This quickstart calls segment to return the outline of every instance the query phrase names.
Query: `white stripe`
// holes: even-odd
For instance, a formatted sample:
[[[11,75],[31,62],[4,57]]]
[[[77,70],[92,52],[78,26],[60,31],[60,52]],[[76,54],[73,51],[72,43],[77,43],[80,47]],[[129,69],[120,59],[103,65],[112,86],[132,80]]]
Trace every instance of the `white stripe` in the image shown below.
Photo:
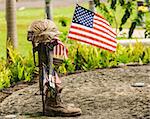
[[[111,36],[116,37],[116,35],[115,34],[113,34],[114,32],[112,28],[106,25],[105,24],[97,21],[94,21],[95,23],[93,23],[93,28],[95,25],[97,28],[99,28],[99,29],[104,29],[105,32],[107,32],[108,34],[111,34]],[[96,25],[95,23],[97,23]],[[100,26],[101,24],[102,26]],[[102,26],[104,26],[103,28]],[[104,27],[106,27],[105,29]],[[108,31],[107,29],[109,29]],[[106,28],[108,28],[106,29]],[[98,24],[98,25],[97,25]],[[112,31],[112,32],[111,31]],[[108,32],[109,32],[109,33]],[[113,32],[113,33],[112,33]]]
[[[63,43],[63,42],[60,41],[58,37],[54,37],[54,39],[57,39],[58,45],[54,47],[53,51],[53,55],[56,57],[62,56],[60,57],[68,58],[67,53],[67,49]],[[57,51],[57,52],[56,53],[56,51]]]
[[[109,39],[105,39],[108,38],[110,38],[112,40],[116,41],[115,40],[115,39],[111,37],[110,37],[106,34],[103,34],[103,35],[99,33],[101,35],[105,37],[107,37],[105,38],[100,37],[102,36],[98,36],[94,34],[81,30],[75,29],[76,28],[72,28],[69,30],[77,33],[79,33],[84,34],[91,37],[96,38],[98,40],[103,42],[103,41],[109,44],[116,46],[117,41],[116,43],[115,43],[109,40]]]
[[[97,19],[101,20],[102,21],[108,25],[109,26],[110,26],[109,22],[106,20],[102,18],[95,15],[94,18]]]
[[[99,28],[100,26],[101,28],[106,29],[105,32],[109,32],[109,34],[111,34],[111,36],[116,37],[116,35],[115,34],[113,34],[114,32],[113,29],[109,27],[103,23],[100,23],[100,22],[94,21],[95,23],[93,23],[93,26],[96,25]],[[104,26],[104,27],[101,27],[100,25]],[[97,24],[94,24],[97,23]],[[103,28],[106,27],[106,28]],[[97,25],[98,24],[98,25]],[[107,28],[107,29],[106,29]],[[108,29],[108,30],[107,30]],[[112,31],[112,32],[111,31]],[[112,33],[113,32],[113,33]]]
[[[115,43],[111,41],[106,39],[99,36],[97,36],[93,34],[88,32],[88,34],[86,31],[75,29],[77,28],[72,28],[69,30],[77,33],[86,34],[86,35],[91,37],[92,35],[92,37],[97,39],[101,41],[104,41],[109,44],[116,46],[116,43]],[[101,32],[94,29],[93,30],[90,28],[86,27],[82,25],[76,24],[72,24],[72,26],[76,26],[76,27],[85,29],[89,31],[92,31],[96,33],[106,37],[106,38],[110,38],[111,40],[115,41],[117,40],[112,37],[106,34],[102,34]]]
[[[102,42],[104,42],[114,46],[117,46],[117,44],[108,40],[103,38],[90,33],[87,33],[87,32],[75,29],[74,30],[73,28],[69,30],[77,33],[80,33],[86,35],[85,37],[88,36],[96,39]]]
[[[109,37],[107,38],[110,38],[114,41],[116,42],[116,39],[113,37],[111,36],[116,36],[110,32],[102,27],[100,27],[96,25],[94,25],[95,27],[108,33],[109,34],[104,33],[95,29],[84,26],[79,24],[74,23],[73,22],[71,26],[75,26],[76,27],[85,29],[96,33],[101,35],[105,36],[105,34]],[[110,34],[112,35],[107,35]],[[71,27],[71,29],[72,29],[72,28]]]
[[[103,27],[99,26],[100,25],[93,24],[93,28],[94,27],[105,32],[111,35],[109,36],[112,37],[115,39],[116,37],[116,35],[115,35],[111,32]],[[96,30],[97,32],[101,32],[97,30]],[[94,28],[92,29],[95,30]],[[114,40],[114,41],[115,41],[116,40]]]
[[[59,41],[59,38],[56,36],[53,38],[56,39]]]
[[[64,46],[64,44],[60,41],[58,41],[58,44],[60,44]]]
[[[114,35],[109,31],[103,28],[104,27],[99,28],[101,27],[97,27],[97,25],[94,25],[95,28],[100,29],[98,30],[94,29],[94,27],[92,31],[96,32],[96,33],[111,39],[111,40],[116,41],[115,35]],[[106,33],[99,31],[100,30],[105,31]],[[107,33],[109,34],[106,34]],[[112,35],[109,35],[110,34]]]
[[[96,16],[94,16],[94,22],[99,24],[103,24],[103,26],[104,26],[110,30],[115,34],[116,34],[113,30],[111,26],[110,24],[109,26],[109,22],[105,22],[107,23],[107,25],[102,22],[101,22],[97,20],[95,20],[95,18],[101,20],[102,20],[102,19]],[[103,21],[104,21],[104,20],[103,19]]]
[[[73,34],[69,34],[69,38],[70,37],[82,40],[83,41],[87,41],[88,42],[99,46],[102,47],[109,49],[113,51],[116,51],[116,48],[114,48],[105,44],[100,43],[96,41],[89,39],[85,37],[80,36]]]
[[[61,51],[61,56],[63,56],[63,46],[61,44],[61,50],[60,53]]]

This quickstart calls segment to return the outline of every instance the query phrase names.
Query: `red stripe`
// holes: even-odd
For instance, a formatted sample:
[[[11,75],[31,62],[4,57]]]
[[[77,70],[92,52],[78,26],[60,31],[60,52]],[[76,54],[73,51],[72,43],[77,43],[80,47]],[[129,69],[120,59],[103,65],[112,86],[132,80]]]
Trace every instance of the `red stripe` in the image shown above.
[[[66,54],[68,57],[68,49],[66,49]]]
[[[111,32],[113,34],[116,36],[116,34],[113,31],[107,28],[101,24],[96,23],[94,21],[93,24],[96,24],[96,25],[103,27],[105,29]],[[94,26],[94,25],[93,25]],[[95,28],[95,27],[94,28]]]
[[[102,19],[104,20],[102,20],[94,18],[94,20],[96,20],[100,22],[102,22],[107,25],[107,26],[111,28],[110,24],[108,24],[107,20],[105,18],[98,14],[95,14],[95,16],[100,17]],[[116,36],[117,34],[115,32],[111,32]],[[107,22],[104,22],[105,21]]]
[[[114,51],[107,48],[100,46],[96,44],[94,44],[90,42],[89,42],[79,39],[69,36],[68,38],[70,38],[74,40],[80,41],[81,42],[85,42],[85,43],[93,45],[100,48],[105,49],[103,50]]]
[[[61,55],[61,45],[57,45],[59,49],[58,55],[62,56]]]
[[[95,13],[94,15],[101,18],[105,21],[107,21],[102,15],[98,14]]]
[[[99,22],[101,22],[106,25],[110,27],[111,26],[102,20],[95,18],[93,19]]]
[[[110,27],[110,25],[108,21],[100,15],[95,14],[96,17],[99,17],[97,18],[93,17],[95,18],[93,19],[100,21],[98,22],[103,22],[105,24]],[[98,19],[98,18],[102,18],[100,19],[102,20]]]
[[[54,47],[53,52],[54,56],[56,53],[56,47]]]
[[[62,56],[66,58],[68,57],[68,49],[67,48],[65,48],[64,44],[61,41],[59,41],[59,39],[57,39],[58,40],[58,45],[54,47],[53,54],[54,54],[54,56]],[[55,38],[56,39],[56,38]]]
[[[101,43],[105,44],[112,47],[116,47],[110,44],[100,40],[96,38],[91,37],[90,35],[89,37],[90,33],[89,35],[81,34],[79,30],[78,34],[77,32],[70,31],[69,34],[73,34],[78,35],[83,37],[88,38],[92,40],[97,41]],[[89,32],[87,31],[86,31],[87,33]],[[109,40],[106,38],[105,38],[105,39]]]
[[[89,30],[79,27],[78,27],[74,25],[72,25],[71,28],[83,31],[94,34],[95,35],[101,37],[115,43],[117,42],[113,40],[113,39],[105,37],[105,36],[99,34]],[[100,31],[100,30],[96,28],[96,30]],[[102,32],[104,33],[103,30]],[[109,33],[108,35],[110,36]],[[94,27],[94,29],[95,29],[95,28]],[[71,29],[70,28],[70,30],[71,30]],[[113,36],[113,38],[114,38],[114,37]]]
[[[111,26],[107,20],[102,16],[99,14],[94,13],[96,14],[94,15],[104,20],[101,20],[94,18],[95,19],[101,22],[102,22],[108,26],[111,27]],[[104,23],[104,21],[105,21],[105,22]]]
[[[56,51],[55,52],[56,54],[55,55],[57,56],[58,49],[56,45]]]
[[[87,36],[87,35],[74,32],[70,31],[70,34],[74,34],[80,36],[90,39],[94,41],[98,41],[100,43],[105,44],[113,48],[116,48],[116,46],[114,46],[103,41],[99,41],[99,40],[90,36]]]
[[[58,45],[54,47],[54,49],[53,54],[57,56],[65,56],[67,58],[68,54],[68,50],[67,47],[65,51],[64,49],[64,47],[65,47],[63,43],[60,41],[58,37],[54,37],[54,39],[58,40],[57,43],[58,41]],[[67,56],[64,55],[66,54]],[[63,52],[67,52],[65,53]]]
[[[100,29],[93,26],[93,30],[94,29],[98,31],[102,32],[114,38],[115,40],[116,38],[107,32],[104,31]],[[118,41],[114,40],[111,42],[118,43],[116,42]]]

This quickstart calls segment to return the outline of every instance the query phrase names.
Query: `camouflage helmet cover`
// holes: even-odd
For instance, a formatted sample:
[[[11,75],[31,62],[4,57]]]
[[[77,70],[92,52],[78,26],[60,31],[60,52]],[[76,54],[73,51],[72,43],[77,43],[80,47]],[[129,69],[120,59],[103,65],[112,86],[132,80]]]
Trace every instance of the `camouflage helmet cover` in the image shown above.
[[[42,20],[37,20],[33,22],[32,23],[29,27],[28,32],[28,38],[26,38],[30,41],[33,41],[35,43],[50,42],[54,37],[59,35],[60,33],[57,28],[54,22],[50,20],[46,19]]]

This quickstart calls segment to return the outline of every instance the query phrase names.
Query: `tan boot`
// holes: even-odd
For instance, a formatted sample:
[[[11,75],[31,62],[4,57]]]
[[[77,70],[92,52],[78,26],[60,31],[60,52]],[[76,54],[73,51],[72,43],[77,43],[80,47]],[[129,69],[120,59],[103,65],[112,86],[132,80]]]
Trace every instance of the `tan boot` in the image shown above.
[[[80,113],[82,113],[80,108],[77,108],[72,105],[66,105],[62,103],[64,102],[62,102],[60,97],[60,93],[58,93],[56,97],[57,98],[54,98],[46,97],[45,106],[45,115],[48,116],[61,116],[65,117],[78,116],[82,114]]]

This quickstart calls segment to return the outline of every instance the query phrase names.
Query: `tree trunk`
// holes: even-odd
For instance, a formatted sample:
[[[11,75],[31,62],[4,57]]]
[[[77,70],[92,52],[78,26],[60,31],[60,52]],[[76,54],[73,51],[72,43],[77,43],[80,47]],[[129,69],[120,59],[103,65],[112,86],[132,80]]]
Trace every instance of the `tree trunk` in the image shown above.
[[[45,0],[45,8],[46,18],[52,20],[53,20],[52,13],[52,7],[51,0]]]
[[[6,0],[6,15],[7,29],[7,46],[10,45],[14,48],[16,48],[18,45],[17,38],[17,34],[16,19],[16,0]]]
[[[93,12],[95,12],[95,5],[93,0],[89,0],[89,9]]]

